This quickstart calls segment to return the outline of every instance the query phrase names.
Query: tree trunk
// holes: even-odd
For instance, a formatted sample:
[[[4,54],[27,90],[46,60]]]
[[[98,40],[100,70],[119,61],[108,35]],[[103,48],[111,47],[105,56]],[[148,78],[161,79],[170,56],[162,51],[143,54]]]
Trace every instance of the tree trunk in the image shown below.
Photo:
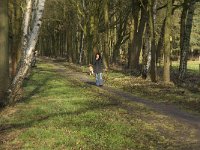
[[[135,0],[132,0],[132,15],[133,17],[131,30],[133,30],[132,33],[134,34],[131,39],[132,39],[129,49],[129,50],[128,54],[129,52],[128,64],[128,68],[132,70],[134,69],[134,51],[133,46],[135,43],[135,39],[137,35],[138,24],[139,20],[139,11],[140,13],[139,3],[134,1]]]
[[[181,20],[180,37],[180,50],[181,50],[180,54],[180,58],[179,75],[179,79],[183,79],[187,70],[187,62],[188,56],[190,45],[190,39],[192,27],[193,17],[195,8],[194,6],[196,1],[194,1],[184,0],[184,6],[182,11]]]
[[[94,31],[95,27],[94,18],[95,20],[94,16],[89,16],[89,21],[86,28],[87,28],[87,45],[88,43],[87,48],[87,62],[85,63],[92,63],[93,59],[93,50],[94,36]]]
[[[158,41],[157,48],[157,58],[156,62],[159,63],[160,67],[162,63],[163,53],[164,42],[165,28],[166,22],[166,18],[165,18],[162,25],[161,30],[160,36]]]
[[[104,40],[105,44],[103,50],[103,57],[104,55],[103,62],[105,67],[108,68],[109,68],[109,15],[108,10],[109,12],[108,7],[108,0],[104,0],[103,3],[104,1],[103,7],[104,11],[104,15],[105,29],[106,33],[105,31],[105,36]]]
[[[6,93],[8,89],[9,79],[9,64],[8,47],[8,1],[6,0],[0,0],[0,35],[0,105],[3,105],[7,103],[6,98]]]
[[[113,47],[113,52],[112,61],[115,65],[116,64],[119,56],[119,51],[121,44],[121,43],[123,39],[122,34],[123,30],[122,32],[123,28],[122,30],[123,23],[121,18],[120,17],[120,22],[119,27],[117,31],[117,36],[115,45]]]
[[[155,19],[154,15],[155,3],[156,5],[155,1],[153,6],[152,0],[148,0],[149,4],[148,2],[149,8],[149,22],[150,32],[151,48],[151,61],[150,74],[151,80],[152,82],[156,82],[157,81],[156,77],[157,79],[156,75],[157,77],[156,72],[156,48],[155,43],[156,45],[155,40],[155,28],[154,23]]]
[[[112,58],[111,62],[114,63],[116,63],[116,56],[114,56],[115,54],[114,53],[116,48],[117,48],[119,47],[115,45],[117,45],[117,29],[116,20],[117,22],[116,14],[114,14],[113,19],[114,24],[115,23],[114,27],[112,31],[112,42],[111,43],[112,47],[111,50],[112,48],[112,53],[111,54]]]
[[[147,20],[148,19],[146,11],[147,11],[146,8],[147,10],[146,6],[147,8],[147,3],[146,1],[142,1],[144,2],[144,9],[142,6],[141,12],[141,16],[139,25],[137,31],[136,35],[134,36],[134,40],[132,48],[133,48],[133,64],[132,69],[135,70],[139,70],[139,61],[140,53],[142,48],[143,40],[143,36]]]
[[[170,56],[171,48],[170,43],[171,45],[170,41],[171,43],[170,39],[171,35],[171,22],[172,16],[171,18],[172,12],[172,0],[168,0],[167,4],[166,17],[166,23],[165,27],[164,42],[165,46],[164,47],[164,66],[163,79],[165,83],[169,83],[170,81]]]
[[[143,50],[142,61],[142,78],[145,79],[147,78],[150,67],[151,57],[151,49],[150,32],[149,25],[147,22],[146,29],[144,39],[143,49],[141,50]]]
[[[26,55],[26,49],[28,45],[28,40],[30,24],[31,20],[30,22],[31,17],[33,2],[33,0],[26,0],[26,10],[24,16],[23,24],[22,29],[23,27],[22,43],[22,51],[23,49],[22,53],[22,57],[23,59],[24,55]]]
[[[80,45],[79,49],[80,47],[79,52],[80,52],[79,59],[79,64],[82,64],[83,48],[84,40],[84,33],[85,32],[81,31],[80,40]]]

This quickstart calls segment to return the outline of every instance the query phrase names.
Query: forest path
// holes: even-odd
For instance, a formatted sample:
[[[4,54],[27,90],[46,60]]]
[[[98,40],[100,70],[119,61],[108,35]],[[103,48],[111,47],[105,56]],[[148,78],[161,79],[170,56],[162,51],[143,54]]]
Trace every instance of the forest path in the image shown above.
[[[197,133],[196,135],[200,143],[200,116],[182,110],[176,106],[171,104],[156,103],[150,100],[145,99],[141,98],[135,96],[130,93],[126,92],[125,91],[104,85],[104,86],[98,88],[107,92],[108,92],[116,97],[126,100],[135,102],[143,104],[157,112],[162,114],[173,118],[185,124],[187,124],[192,128],[196,129]],[[68,75],[77,81],[80,81],[88,85],[92,86],[97,87],[95,84],[95,79],[91,79],[87,73],[84,73],[82,72],[78,69],[74,67],[71,67],[70,64],[66,63],[60,65],[60,63],[53,63],[58,66],[59,66],[58,72],[66,73],[67,71],[67,75]]]

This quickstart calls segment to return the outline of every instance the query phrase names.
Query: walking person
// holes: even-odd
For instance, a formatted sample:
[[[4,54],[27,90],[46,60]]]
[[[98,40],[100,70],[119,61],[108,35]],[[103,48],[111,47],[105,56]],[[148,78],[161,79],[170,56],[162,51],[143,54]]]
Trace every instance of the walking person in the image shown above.
[[[102,75],[103,71],[103,64],[102,59],[100,53],[96,53],[93,68],[94,66],[94,71],[96,79],[96,85],[99,86],[103,86],[103,79]]]

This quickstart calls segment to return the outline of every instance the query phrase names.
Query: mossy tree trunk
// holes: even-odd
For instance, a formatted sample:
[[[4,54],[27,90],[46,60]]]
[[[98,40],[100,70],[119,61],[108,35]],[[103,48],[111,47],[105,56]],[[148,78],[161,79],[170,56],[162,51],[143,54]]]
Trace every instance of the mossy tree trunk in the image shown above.
[[[8,47],[8,1],[6,0],[0,0],[0,35],[0,105],[2,105],[6,103],[6,93],[8,89],[9,79],[9,64]]]
[[[193,17],[195,8],[194,6],[196,1],[194,0],[184,0],[184,4],[181,16],[180,34],[180,50],[181,50],[180,54],[180,58],[179,75],[179,79],[183,79],[187,70],[187,63],[188,55],[190,47],[190,39],[192,27]]]

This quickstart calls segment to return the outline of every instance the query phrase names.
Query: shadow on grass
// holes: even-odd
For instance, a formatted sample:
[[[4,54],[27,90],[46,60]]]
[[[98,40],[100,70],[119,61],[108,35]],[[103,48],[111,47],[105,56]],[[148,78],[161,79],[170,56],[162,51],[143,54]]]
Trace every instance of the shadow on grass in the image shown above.
[[[25,129],[31,127],[36,123],[40,122],[57,117],[66,116],[75,116],[83,114],[89,111],[98,110],[106,108],[113,107],[119,105],[117,102],[113,101],[112,102],[106,103],[101,102],[93,103],[87,103],[87,107],[86,108],[82,108],[76,111],[72,112],[66,112],[53,113],[45,115],[40,114],[42,115],[37,116],[37,118],[26,122],[18,123],[8,124],[4,124],[0,125],[0,133],[3,132],[9,132],[10,130],[17,129]],[[80,103],[77,103],[77,105],[80,105]],[[85,105],[85,103],[82,104]]]
[[[118,105],[119,104],[112,100],[110,103],[88,103],[87,104],[86,108],[79,109],[78,111],[72,112],[54,113],[46,115],[37,116],[36,119],[21,123],[8,124],[0,125],[0,133],[3,132],[5,132],[14,129],[20,129],[27,128],[31,127],[34,123],[44,121],[48,119],[60,116],[71,115],[78,115],[88,112],[86,111],[98,110],[96,109],[101,109]],[[35,85],[37,85],[32,91],[28,92],[28,94],[19,101],[15,103],[26,103],[30,101],[32,96],[36,95],[39,91],[40,93],[42,88],[52,77],[52,76],[53,75],[45,77],[43,80],[38,81],[30,80],[32,79],[27,80],[24,84],[24,86],[27,86],[30,82],[34,82],[34,84]],[[84,86],[86,85],[81,85],[80,82],[76,81],[72,79],[68,79],[68,80],[73,86],[73,88]],[[92,86],[96,84],[93,82],[88,82],[84,84],[89,84],[87,85]],[[28,77],[31,78],[33,77],[35,73],[33,73]],[[43,71],[43,69],[39,69],[39,71]],[[80,103],[77,103],[77,105],[80,105]],[[100,93],[96,92],[97,95]],[[107,98],[106,95],[105,98]],[[85,104],[84,102],[83,106]],[[52,72],[54,72],[53,70]],[[31,83],[32,85],[33,83]]]
[[[31,91],[29,91],[27,95],[22,97],[23,98],[19,101],[17,102],[22,103],[26,103],[30,101],[32,96],[36,95],[37,93],[41,91],[42,87],[46,85],[45,84],[53,77],[53,75],[49,75],[42,80],[31,80],[31,79],[34,75],[38,73],[42,73],[42,71],[47,71],[51,73],[53,72],[54,73],[52,70],[47,70],[49,69],[46,70],[37,68],[29,77],[29,80],[25,81],[23,85],[23,87],[25,87],[29,85],[27,84],[31,84],[35,86],[37,86]]]
[[[96,86],[96,83],[92,81],[86,81],[85,83],[89,85]]]

